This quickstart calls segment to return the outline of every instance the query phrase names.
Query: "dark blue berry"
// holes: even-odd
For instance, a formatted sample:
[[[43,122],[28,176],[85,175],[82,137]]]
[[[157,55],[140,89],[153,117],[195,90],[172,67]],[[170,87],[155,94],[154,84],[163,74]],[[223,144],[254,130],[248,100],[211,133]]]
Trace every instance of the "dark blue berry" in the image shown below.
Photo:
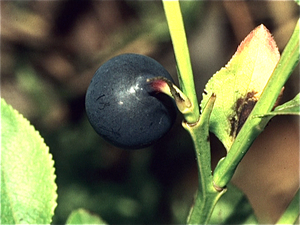
[[[89,121],[96,132],[113,145],[127,149],[136,149],[146,147],[150,145],[169,131],[175,120],[177,111],[174,100],[165,94],[155,91],[146,79],[157,77],[163,77],[172,81],[172,78],[162,65],[153,59],[142,55],[134,54],[124,54],[115,57],[103,64],[96,72],[88,88],[86,95],[86,110]]]

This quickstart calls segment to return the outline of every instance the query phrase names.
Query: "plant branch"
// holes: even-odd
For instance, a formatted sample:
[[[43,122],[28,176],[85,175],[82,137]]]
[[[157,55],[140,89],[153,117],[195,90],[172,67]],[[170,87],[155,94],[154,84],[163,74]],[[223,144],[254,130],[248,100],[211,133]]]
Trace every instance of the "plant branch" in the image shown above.
[[[216,96],[212,95],[203,111],[201,118],[196,94],[192,70],[189,53],[182,16],[180,8],[179,1],[171,1],[163,0],[163,3],[168,24],[176,58],[180,87],[182,91],[187,97],[191,105],[184,110],[181,110],[185,119],[183,126],[190,134],[194,144],[197,160],[199,181],[197,194],[194,206],[191,210],[187,222],[190,224],[207,224],[209,221],[213,210],[218,200],[225,191],[225,189],[218,191],[214,188],[213,183],[211,167],[211,161],[209,135],[209,119],[212,111]]]
[[[184,25],[180,8],[180,5],[178,0],[173,1],[163,0],[163,4],[168,25],[173,45],[176,60],[179,74],[178,74],[180,85],[182,91],[190,100],[191,104],[189,112],[184,114],[184,117],[187,122],[192,124],[198,121],[200,114],[197,97],[195,89],[193,74],[190,59],[186,36],[185,33]]]
[[[197,161],[199,177],[197,194],[194,206],[191,210],[188,219],[188,224],[207,224],[209,221],[212,212],[219,198],[224,194],[226,190],[220,190],[218,191],[214,188],[213,183],[211,165],[211,157],[209,137],[209,120],[213,107],[216,97],[215,95],[212,95],[203,111],[199,121],[195,125],[191,125],[187,123],[183,123],[183,127],[189,132],[192,138],[196,152]]]

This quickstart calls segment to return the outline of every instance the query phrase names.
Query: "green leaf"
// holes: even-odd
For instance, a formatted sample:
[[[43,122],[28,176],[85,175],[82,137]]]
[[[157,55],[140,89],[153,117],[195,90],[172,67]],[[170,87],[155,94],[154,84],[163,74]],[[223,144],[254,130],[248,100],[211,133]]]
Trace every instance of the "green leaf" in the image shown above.
[[[272,116],[271,117],[278,115],[300,115],[300,93],[296,95],[295,98],[281,105],[277,106],[274,110],[274,111],[267,113],[263,115],[254,115],[253,118],[258,117]]]
[[[56,200],[57,196],[56,191],[57,187],[55,183],[54,164],[51,153],[49,155],[49,148],[45,145],[44,141],[39,134],[30,123],[26,119],[3,100],[1,98],[1,224],[50,224],[56,205]]]
[[[254,212],[247,198],[238,188],[231,184],[228,184],[226,192],[219,200],[215,207],[210,220],[210,224],[259,224],[254,214]]]
[[[93,214],[84,209],[77,209],[72,212],[68,218],[66,224],[107,224],[104,220],[97,215],[95,214]]]
[[[300,196],[299,191],[300,191],[299,188],[291,202],[283,214],[276,223],[277,224],[299,224],[299,208],[300,210],[299,201],[299,194]]]
[[[210,129],[220,140],[228,151],[245,121],[257,102],[273,71],[280,57],[276,44],[266,26],[260,25],[248,35],[240,45],[232,58],[227,65],[215,74],[208,82],[206,86],[206,91],[203,95],[203,99],[201,103],[202,110],[212,93],[216,93],[216,100],[210,123]]]
[[[262,115],[271,111],[282,90],[282,88],[299,62],[300,58],[299,45],[299,40],[300,18],[296,24],[295,28],[286,46],[278,63],[261,95],[259,100],[250,115],[250,118],[245,121],[245,123],[231,147],[225,158],[222,158],[217,165],[214,171],[213,177],[214,179],[214,184],[219,187],[225,187],[232,177],[239,163],[247,152],[254,140],[264,129],[270,118],[253,118],[253,115]]]

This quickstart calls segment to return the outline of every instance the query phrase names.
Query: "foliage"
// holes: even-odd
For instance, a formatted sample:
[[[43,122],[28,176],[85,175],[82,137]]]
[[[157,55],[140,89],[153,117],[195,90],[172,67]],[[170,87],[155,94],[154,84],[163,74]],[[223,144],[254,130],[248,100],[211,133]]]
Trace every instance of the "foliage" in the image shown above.
[[[178,66],[178,71],[183,93],[192,101],[191,110],[184,114],[186,121],[182,124],[190,134],[193,140],[198,163],[199,181],[197,194],[187,222],[191,224],[207,224],[214,208],[220,197],[225,194],[226,188],[232,177],[239,163],[255,139],[263,130],[271,117],[260,118],[251,116],[260,113],[264,114],[270,112],[283,86],[299,61],[300,56],[299,49],[299,20],[296,26],[294,32],[279,62],[279,53],[275,43],[267,29],[262,25],[250,33],[241,44],[228,64],[213,76],[206,86],[207,90],[201,103],[203,114],[197,120],[198,112],[194,107],[198,105],[191,89],[194,89],[192,69],[190,69],[187,42],[181,34],[185,34],[182,18],[180,11],[179,1],[163,1],[165,9]],[[208,141],[208,130],[213,131],[226,148],[228,154],[219,161],[213,175],[210,168],[210,147]],[[295,222],[296,213],[291,221],[286,219],[285,223]],[[294,107],[285,109],[289,111],[294,110]],[[180,57],[186,58],[180,61]],[[181,52],[185,49],[185,54]],[[295,110],[299,113],[299,108]]]
[[[262,24],[248,35],[240,45],[228,64],[215,74],[208,82],[205,88],[206,93],[203,94],[203,99],[200,106],[203,108],[211,94],[215,93],[217,98],[211,118],[210,123],[210,129],[221,141],[228,152],[231,146],[246,120],[259,98],[275,67],[279,60],[280,55],[275,42],[268,30]]]
[[[75,210],[71,213],[66,222],[66,224],[108,224],[98,216],[91,213],[84,209],[78,209],[76,210]]]
[[[226,194],[223,195],[217,203],[210,219],[209,223],[214,224],[257,224],[258,222],[256,218],[253,210],[246,196],[237,188],[233,184],[228,184]]]
[[[189,134],[194,144],[199,174],[199,186],[193,207],[188,218],[188,223],[215,223],[219,224],[238,223],[258,223],[245,194],[229,183],[237,166],[254,140],[262,131],[272,117],[278,115],[299,115],[299,93],[294,99],[276,107],[273,111],[274,104],[283,86],[299,61],[299,22],[280,59],[273,39],[264,26],[260,26],[249,35],[240,46],[230,62],[210,79],[206,87],[206,91],[201,102],[201,113],[198,105],[185,32],[180,7],[177,1],[172,2],[164,1],[164,5],[173,44],[178,70],[180,88],[192,104],[186,106],[186,110],[182,110],[185,120],[182,125]],[[39,134],[27,120],[2,99],[1,106],[1,224],[16,224],[20,223],[35,224],[51,223],[57,199],[53,159],[48,148]],[[80,187],[72,189],[74,193],[65,190],[64,194],[73,194],[71,199],[81,205],[83,199],[95,207],[109,208],[110,213],[121,212],[135,214],[139,211],[141,205],[145,205],[150,212],[153,207],[158,208],[159,204],[152,196],[160,196],[150,186],[155,186],[151,179],[147,179],[146,184],[141,174],[148,174],[141,170],[145,168],[146,160],[141,160],[143,165],[136,166],[138,172],[132,175],[129,180],[136,182],[140,190],[133,194],[127,190],[132,188],[129,184],[112,186],[104,183],[107,193],[97,194],[84,192]],[[210,131],[214,132],[227,149],[227,155],[220,161],[212,175],[209,135]],[[107,224],[102,218],[84,209],[73,210],[67,220],[66,224]],[[294,223],[298,217],[299,209],[299,190],[293,200],[277,223]],[[91,137],[76,135],[70,140],[81,139],[85,146],[74,146],[74,150],[78,148],[85,150],[89,148]],[[157,35],[167,39],[165,33],[166,24],[158,24],[154,29],[158,30]],[[134,201],[130,197],[123,197],[129,193],[140,196],[141,202]],[[111,203],[109,207],[98,200],[101,194]],[[79,172],[85,168],[73,169],[73,173]],[[61,142],[65,142],[65,136],[61,134]],[[116,195],[110,195],[109,189],[113,191]],[[69,202],[63,202],[62,205],[68,206]],[[95,161],[102,157],[95,157]],[[110,209],[114,207],[116,211]]]
[[[1,222],[4,224],[18,224],[22,223],[33,224],[41,224],[50,223],[56,206],[56,197],[57,199],[54,169],[54,162],[48,148],[39,134],[27,120],[1,98]]]

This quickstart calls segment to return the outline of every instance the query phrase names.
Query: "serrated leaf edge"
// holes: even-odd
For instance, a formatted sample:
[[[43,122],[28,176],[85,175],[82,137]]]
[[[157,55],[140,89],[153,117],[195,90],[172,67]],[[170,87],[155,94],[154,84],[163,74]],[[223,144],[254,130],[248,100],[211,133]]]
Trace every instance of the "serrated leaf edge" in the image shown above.
[[[28,128],[28,129],[32,129],[33,133],[38,137],[38,139],[45,148],[44,154],[48,155],[49,162],[49,166],[50,166],[52,171],[50,171],[52,175],[52,177],[54,184],[54,195],[52,201],[53,201],[52,204],[51,214],[52,216],[50,222],[52,222],[52,217],[53,219],[55,209],[57,206],[57,196],[58,198],[57,191],[57,186],[55,182],[56,178],[55,169],[54,165],[55,163],[53,159],[53,155],[50,153],[49,148],[46,144],[43,137],[40,135],[39,131],[35,129],[35,128],[30,122],[27,118],[26,118],[9,104],[2,98],[1,99],[1,112],[4,103],[8,108],[10,111],[14,112],[17,117],[22,120],[29,125]]]

